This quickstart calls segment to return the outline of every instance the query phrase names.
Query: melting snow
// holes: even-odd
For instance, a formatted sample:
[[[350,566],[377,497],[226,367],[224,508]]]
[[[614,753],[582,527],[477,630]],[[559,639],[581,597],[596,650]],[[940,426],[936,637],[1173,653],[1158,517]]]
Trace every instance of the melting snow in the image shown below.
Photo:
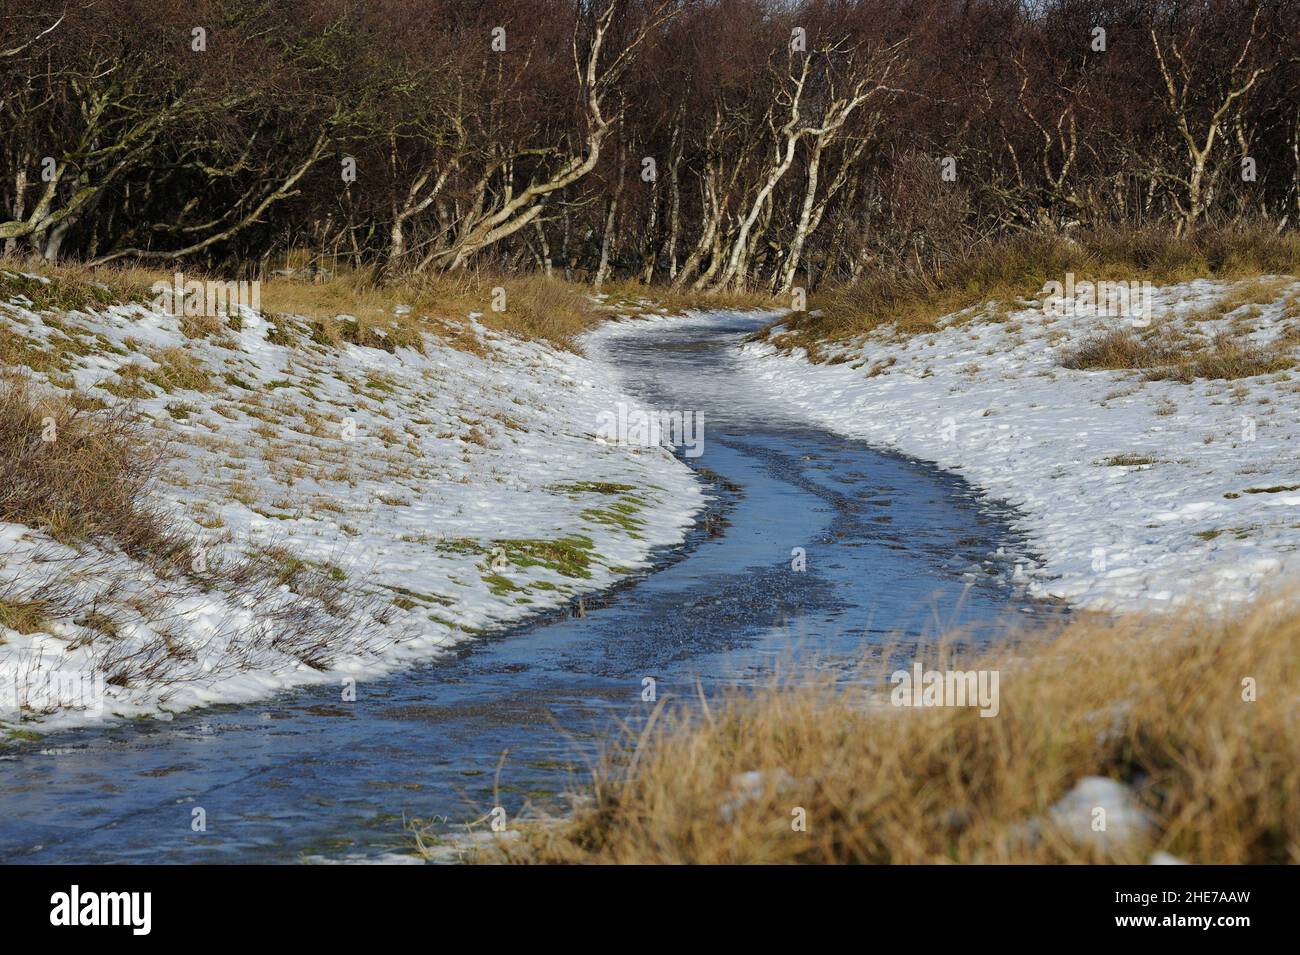
[[[185,578],[164,580],[106,543],[72,550],[25,526],[0,522],[0,596],[16,599],[60,591],[63,606],[107,610],[121,623],[114,638],[85,625],[84,612],[62,615],[43,632],[24,634],[0,626],[0,691],[22,697],[33,672],[105,675],[103,715],[159,715],[197,705],[254,699],[294,685],[373,677],[402,664],[433,657],[478,634],[607,586],[648,564],[653,548],[679,542],[704,496],[693,474],[665,449],[622,447],[596,440],[601,415],[633,400],[620,392],[610,371],[584,357],[494,334],[470,319],[485,356],[456,350],[429,336],[425,353],[313,342],[299,325],[296,337],[252,311],[205,337],[185,336],[176,317],[134,304],[93,313],[38,314],[21,305],[0,303],[0,327],[33,348],[54,347],[65,367],[36,377],[48,388],[75,389],[112,405],[128,387],[140,389],[137,405],[169,447],[169,462],[155,489],[179,528],[200,541],[212,560],[275,547],[329,575],[363,605],[342,612],[345,626],[324,667],[254,636],[294,597],[287,584],[254,601],[239,593],[205,592]],[[200,362],[213,390],[164,389],[146,381],[174,347]],[[97,706],[46,713],[39,729],[100,718]],[[21,714],[29,721],[42,715],[36,705]],[[11,707],[0,721],[17,722]]]
[[[1300,496],[1300,382],[1287,372],[1229,380],[1147,380],[1137,371],[1071,370],[1061,366],[1063,353],[1124,322],[1077,315],[1052,319],[1035,303],[1024,302],[1007,316],[987,310],[960,324],[950,315],[939,331],[898,343],[886,329],[831,354],[839,364],[810,364],[801,350],[782,355],[768,342],[745,345],[757,388],[832,430],[947,467],[1020,509],[1019,525],[1036,547],[1042,563],[1031,570],[1031,589],[1098,610],[1159,609],[1190,602],[1222,610],[1294,577],[1300,566]],[[1201,280],[1155,290],[1153,329],[1170,322],[1199,341],[1230,330],[1243,342],[1264,346],[1284,335],[1294,342],[1300,327],[1294,308],[1300,282],[1279,280],[1274,302],[1241,306],[1218,318],[1204,317],[1230,285]]]

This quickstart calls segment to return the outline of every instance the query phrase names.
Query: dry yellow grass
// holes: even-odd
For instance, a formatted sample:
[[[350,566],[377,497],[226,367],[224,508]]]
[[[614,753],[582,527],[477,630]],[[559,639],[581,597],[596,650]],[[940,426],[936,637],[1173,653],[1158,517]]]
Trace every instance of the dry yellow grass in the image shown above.
[[[19,294],[30,299],[37,310],[83,310],[131,301],[145,301],[153,298],[149,288],[157,279],[171,281],[171,273],[122,265],[111,265],[93,269],[73,263],[51,263],[41,258],[0,256],[0,300]]]
[[[419,346],[419,333],[431,332],[454,347],[480,352],[482,345],[465,326],[465,317],[474,312],[483,325],[522,338],[547,341],[559,347],[571,348],[577,336],[599,318],[590,299],[581,288],[534,275],[506,276],[478,273],[405,277],[391,282],[379,282],[368,272],[340,271],[325,279],[272,276],[260,286],[262,310],[267,314],[301,316],[314,326],[313,335],[317,341],[337,345],[345,341],[378,347]]]
[[[727,309],[748,310],[779,307],[787,302],[779,301],[767,293],[755,291],[747,292],[722,291],[718,292],[694,292],[687,290],[676,290],[663,286],[648,286],[631,281],[606,283],[602,289],[607,295],[604,305],[617,309],[643,311],[649,309],[677,315],[688,310]]]
[[[130,555],[155,565],[172,563],[184,550],[186,543],[170,526],[164,513],[149,504],[146,493],[155,478],[163,452],[148,436],[128,404],[104,411],[85,410],[53,392],[45,392],[19,377],[0,379],[0,519],[44,531],[64,543],[109,539]]]
[[[478,345],[459,323],[473,311],[483,325],[521,338],[547,341],[562,348],[573,348],[577,337],[613,312],[657,310],[677,314],[690,309],[723,308],[751,309],[772,306],[770,297],[760,294],[693,294],[629,283],[606,284],[604,301],[598,306],[589,287],[535,274],[504,275],[478,272],[460,274],[407,276],[378,286],[366,274],[344,274],[325,282],[276,279],[263,285],[263,306],[268,312],[302,315],[322,322],[332,337],[338,338],[336,317],[342,313],[356,317],[361,328],[381,326],[389,337],[407,327],[434,331],[454,346],[478,351]],[[396,303],[410,310],[400,317],[393,314]]]
[[[1063,357],[1064,367],[1079,369],[1142,370],[1147,380],[1174,380],[1186,383],[1198,378],[1230,380],[1285,371],[1295,365],[1290,343],[1281,339],[1270,347],[1252,346],[1241,342],[1226,334],[1217,335],[1208,340],[1189,340],[1185,336],[1165,335],[1143,336],[1130,329],[1115,329],[1089,339]]]
[[[899,662],[884,667],[878,690],[787,680],[755,694],[734,693],[702,713],[668,707],[639,738],[610,753],[595,775],[594,786],[569,817],[526,827],[522,839],[501,843],[483,861],[663,863],[1008,863],[1141,862],[1158,850],[1198,863],[1300,863],[1300,615],[1294,602],[1266,601],[1231,622],[1212,622],[1194,613],[1175,619],[1077,620],[1053,641],[1034,634],[957,665],[1000,670],[1000,712],[985,719],[973,708],[889,707],[888,674]],[[1069,838],[1050,810],[1079,780],[1089,776],[1109,777],[1129,785],[1154,824],[1148,836],[1106,848]],[[793,831],[792,811],[806,811],[807,831]],[[757,770],[763,782],[738,789],[738,779]],[[927,653],[925,666],[949,666]]]
[[[781,319],[788,331],[773,343],[783,347],[804,347],[818,361],[820,343],[849,340],[882,326],[891,326],[902,336],[935,331],[940,317],[991,301],[1005,305],[1035,299],[1048,280],[1061,280],[1067,272],[1119,282],[1146,281],[1159,285],[1206,277],[1233,279],[1255,276],[1300,274],[1300,234],[1279,235],[1269,229],[1245,227],[1233,229],[1204,229],[1181,239],[1164,230],[1105,230],[1072,236],[1032,234],[969,250],[962,258],[930,271],[876,272],[850,286],[826,289],[816,295],[807,312],[793,313]],[[1255,301],[1268,292],[1267,282],[1245,283],[1235,294],[1238,304]]]
[[[380,281],[371,271],[341,268],[330,272],[302,269],[304,255],[290,255],[260,283],[261,308],[268,316],[297,316],[308,320],[308,329],[281,328],[282,335],[306,334],[319,343],[336,346],[345,342],[381,347],[419,347],[421,332],[430,332],[454,347],[482,354],[484,346],[464,322],[471,312],[488,328],[531,340],[541,340],[572,350],[579,335],[617,310],[657,310],[675,314],[690,309],[771,307],[771,297],[758,293],[689,293],[629,282],[606,284],[604,304],[598,304],[590,287],[534,273],[500,274],[485,270],[450,274],[403,275]],[[154,282],[173,283],[175,271],[183,271],[185,280],[231,280],[231,275],[209,275],[191,268],[153,269],[115,265],[92,269],[74,264],[53,264],[37,259],[0,258],[0,299],[24,294],[38,310],[88,309],[123,302],[152,300]],[[213,316],[182,317],[182,329],[192,337],[218,336],[228,329]],[[0,341],[0,360],[26,364],[45,360],[41,355],[8,355]],[[41,275],[47,283],[25,275]]]
[[[42,631],[50,624],[50,607],[39,600],[13,600],[0,595],[0,625],[25,635]]]
[[[1231,312],[1245,305],[1260,305],[1272,303],[1288,288],[1294,283],[1294,279],[1286,276],[1260,276],[1235,283],[1216,303],[1214,309],[1218,317]]]
[[[463,327],[469,313],[476,312],[483,325],[523,338],[544,340],[569,349],[578,335],[603,317],[586,288],[537,275],[500,275],[487,272],[409,276],[381,283],[368,271],[340,270],[332,274],[271,275],[260,280],[261,309],[268,315],[291,315],[306,318],[317,341],[336,345],[345,341],[388,346],[419,346],[418,332],[432,332],[457,347],[481,351],[481,343]],[[175,271],[182,271],[186,280],[232,280],[232,275],[210,275],[192,268],[161,269],[109,266],[93,269],[73,264],[53,264],[37,259],[0,258],[0,298],[27,296],[38,310],[90,309],[130,301],[151,301],[156,297],[151,290],[156,281],[172,285]],[[182,319],[184,331],[195,338],[223,334],[223,325],[210,316]]]

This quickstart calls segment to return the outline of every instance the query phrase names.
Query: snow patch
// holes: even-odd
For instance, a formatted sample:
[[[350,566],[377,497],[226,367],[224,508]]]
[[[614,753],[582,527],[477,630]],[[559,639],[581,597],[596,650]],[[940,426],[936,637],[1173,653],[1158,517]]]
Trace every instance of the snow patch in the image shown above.
[[[1300,518],[1293,509],[1300,464],[1300,383],[1288,372],[1235,380],[1149,381],[1139,372],[1066,369],[1060,362],[1070,349],[1121,324],[1082,315],[1053,319],[1033,303],[1002,317],[990,310],[958,325],[950,315],[936,332],[897,342],[887,329],[828,353],[837,363],[811,364],[801,349],[785,355],[767,342],[742,345],[756,391],[826,428],[951,469],[1019,510],[1018,526],[1043,560],[1029,571],[1030,591],[1098,610],[1166,609],[1192,603],[1219,612],[1253,599],[1300,572]],[[1207,320],[1196,313],[1221,299],[1229,283],[1200,280],[1155,290],[1155,323],[1178,323],[1181,332],[1206,340],[1224,331],[1247,345],[1267,346],[1300,330],[1300,322],[1287,311],[1300,291],[1300,281],[1277,288],[1275,302],[1235,309],[1225,317]]]

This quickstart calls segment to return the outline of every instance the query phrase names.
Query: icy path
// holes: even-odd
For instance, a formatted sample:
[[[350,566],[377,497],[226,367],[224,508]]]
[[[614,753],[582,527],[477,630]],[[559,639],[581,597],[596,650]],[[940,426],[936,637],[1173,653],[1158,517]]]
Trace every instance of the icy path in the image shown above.
[[[766,681],[783,662],[854,674],[864,640],[889,642],[960,625],[975,639],[997,639],[1009,624],[1047,610],[1018,596],[1008,579],[1020,550],[1000,511],[959,478],[808,426],[748,388],[735,343],[757,324],[755,317],[723,315],[688,321],[621,324],[602,330],[591,349],[615,389],[655,409],[701,412],[705,420],[704,455],[691,461],[710,500],[705,517],[691,530],[685,548],[660,547],[653,572],[637,574],[630,585],[585,604],[585,616],[569,615],[460,643],[454,653],[383,677],[358,679],[355,701],[344,701],[336,684],[311,686],[255,704],[187,711],[169,722],[131,720],[100,731],[65,731],[8,749],[0,765],[0,862],[381,860],[411,851],[403,819],[440,819],[449,834],[493,808],[500,764],[500,804],[512,820],[528,803],[546,802],[582,781],[584,766],[621,720],[634,723],[652,710],[645,693],[687,701],[737,682]],[[193,830],[196,809],[203,812],[204,831]]]

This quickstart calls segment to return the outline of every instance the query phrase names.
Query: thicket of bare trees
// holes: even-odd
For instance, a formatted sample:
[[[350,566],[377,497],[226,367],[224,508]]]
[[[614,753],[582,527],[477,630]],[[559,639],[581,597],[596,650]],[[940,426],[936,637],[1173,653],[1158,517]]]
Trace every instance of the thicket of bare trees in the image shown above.
[[[881,268],[930,267],[977,244],[1021,231],[1161,223],[1178,232],[1249,218],[1292,230],[1300,219],[1300,0],[1266,3],[1063,0],[0,0],[0,247],[56,259],[182,261],[221,270],[255,270],[291,248],[387,274],[479,267],[540,270],[577,279],[633,278],[693,289],[791,289]]]

